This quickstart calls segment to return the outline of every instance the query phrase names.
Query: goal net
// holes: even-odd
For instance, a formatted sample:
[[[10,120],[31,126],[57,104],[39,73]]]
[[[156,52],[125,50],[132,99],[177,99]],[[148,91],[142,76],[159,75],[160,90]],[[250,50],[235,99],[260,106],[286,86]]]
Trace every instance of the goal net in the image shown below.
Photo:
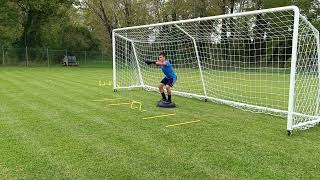
[[[299,13],[299,9],[294,6],[285,7],[194,19],[155,24],[117,29],[113,30],[113,66],[114,90],[138,88],[157,91],[157,87],[163,75],[160,69],[154,66],[149,66],[143,62],[149,60],[157,60],[160,52],[164,50],[178,76],[173,93],[178,95],[208,100],[229,105],[246,110],[284,116],[288,119],[287,128],[289,132],[297,128],[304,128],[312,126],[320,121],[320,114],[319,105],[320,97],[319,50],[319,32]]]

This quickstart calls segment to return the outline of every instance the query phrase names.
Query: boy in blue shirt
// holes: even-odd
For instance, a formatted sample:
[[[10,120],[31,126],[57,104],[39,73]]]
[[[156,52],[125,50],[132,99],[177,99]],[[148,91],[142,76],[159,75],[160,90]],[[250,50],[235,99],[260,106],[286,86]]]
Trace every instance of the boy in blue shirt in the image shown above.
[[[172,67],[172,66],[169,61],[169,60],[166,59],[166,54],[163,52],[161,52],[159,56],[159,60],[155,62],[151,61],[146,61],[147,65],[154,64],[161,66],[162,72],[163,72],[165,76],[162,80],[159,85],[159,90],[162,96],[162,101],[167,101],[165,102],[171,103],[171,89],[176,81],[177,79],[176,73],[175,72]],[[164,87],[166,88],[168,96],[168,100],[166,97],[164,91]]]

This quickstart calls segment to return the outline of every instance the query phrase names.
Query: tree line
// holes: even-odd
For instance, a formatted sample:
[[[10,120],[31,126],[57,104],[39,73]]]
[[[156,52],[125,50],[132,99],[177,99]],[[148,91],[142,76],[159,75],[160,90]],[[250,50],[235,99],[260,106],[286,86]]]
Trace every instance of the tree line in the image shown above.
[[[316,28],[320,29],[320,0],[207,0],[200,0],[196,1],[192,0],[40,0],[1,0],[0,15],[0,46],[22,48],[20,47],[64,49],[79,50],[105,50],[111,53],[111,44],[112,30],[116,28],[162,22],[226,14],[291,5],[297,5],[301,11]]]

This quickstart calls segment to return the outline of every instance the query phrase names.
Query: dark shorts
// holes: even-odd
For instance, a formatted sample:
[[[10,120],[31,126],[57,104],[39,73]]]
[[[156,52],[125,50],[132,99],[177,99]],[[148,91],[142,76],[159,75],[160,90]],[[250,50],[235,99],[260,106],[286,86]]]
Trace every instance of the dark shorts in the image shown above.
[[[161,83],[165,85],[170,85],[168,86],[173,87],[174,84],[176,80],[173,78],[168,78],[166,77],[162,79]]]

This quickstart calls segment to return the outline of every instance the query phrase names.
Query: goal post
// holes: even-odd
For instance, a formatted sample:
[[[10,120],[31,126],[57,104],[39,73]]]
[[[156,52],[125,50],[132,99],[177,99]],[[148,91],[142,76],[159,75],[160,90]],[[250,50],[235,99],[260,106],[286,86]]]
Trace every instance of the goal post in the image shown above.
[[[145,60],[156,60],[161,51],[165,51],[178,77],[173,93],[178,95],[203,99],[225,104],[248,111],[268,113],[274,115],[280,115],[287,118],[287,130],[291,133],[294,129],[310,127],[320,122],[320,110],[319,106],[320,96],[320,56],[319,33],[305,17],[301,15],[299,9],[295,6],[283,7],[231,14],[200,18],[169,22],[138,26],[117,29],[113,30],[113,70],[114,90],[123,89],[140,88],[157,91],[159,82],[163,76],[159,68],[144,64]]]
[[[197,44],[195,38],[193,37],[187,32],[179,26],[176,24],[173,25],[175,26],[185,34],[191,39],[193,43],[196,56],[196,57],[198,64],[200,76],[203,88],[205,98],[206,100],[207,96],[204,80],[202,70],[199,54]]]
[[[289,96],[287,122],[287,129],[290,134],[293,129],[292,126],[293,121],[294,105],[294,100],[295,86],[296,70],[296,66],[298,51],[297,53],[298,49],[299,23],[300,10],[296,7],[293,7],[294,15],[293,27],[292,44],[291,66],[290,73],[290,87]]]

